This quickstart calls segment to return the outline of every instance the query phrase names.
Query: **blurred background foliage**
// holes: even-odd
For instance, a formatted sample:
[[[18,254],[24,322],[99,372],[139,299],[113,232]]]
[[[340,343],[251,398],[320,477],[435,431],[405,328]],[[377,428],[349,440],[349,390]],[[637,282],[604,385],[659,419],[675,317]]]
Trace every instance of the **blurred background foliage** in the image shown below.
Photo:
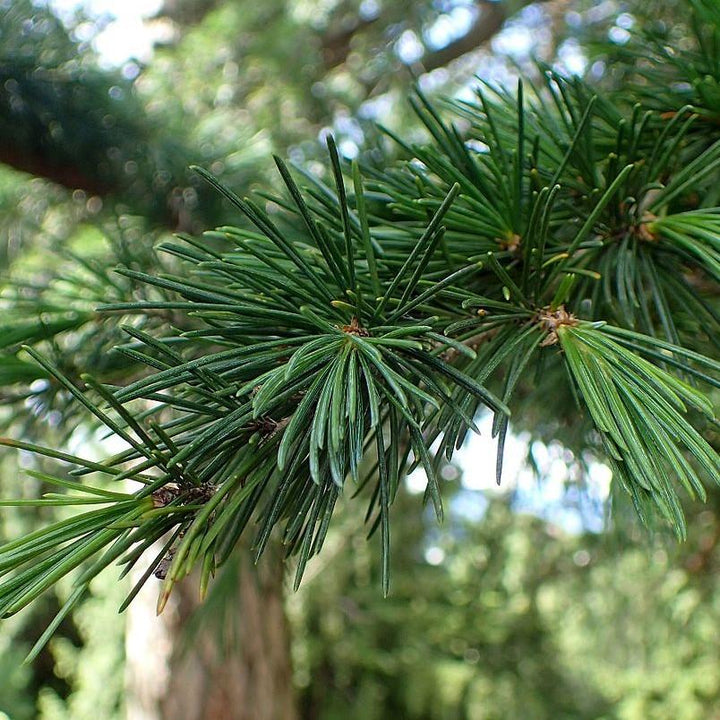
[[[377,601],[377,551],[360,537],[349,541],[338,536],[322,573],[315,574],[289,602],[296,635],[293,649],[297,681],[302,690],[303,717],[324,719],[401,717],[410,719],[491,718],[575,719],[714,718],[720,690],[720,657],[713,639],[719,611],[715,581],[717,517],[710,509],[700,514],[689,543],[682,547],[658,539],[639,538],[637,528],[605,535],[571,534],[527,514],[517,514],[506,496],[492,498],[480,521],[457,516],[438,534],[430,517],[425,524],[399,523],[394,540],[393,594],[384,604]]]
[[[110,271],[118,263],[150,272],[163,269],[152,247],[171,232],[194,232],[235,219],[229,207],[186,170],[192,162],[208,168],[227,185],[243,191],[272,181],[270,155],[274,151],[319,174],[322,134],[333,131],[344,156],[374,158],[378,121],[408,138],[423,138],[405,99],[414,82],[428,93],[464,96],[475,75],[492,83],[511,82],[518,69],[536,74],[536,59],[622,94],[628,77],[648,77],[656,106],[670,113],[689,101],[702,105],[711,138],[720,112],[719,68],[704,67],[701,52],[688,67],[673,66],[671,43],[700,47],[707,29],[687,25],[687,2],[618,0],[401,0],[268,0],[264,3],[222,0],[169,0],[139,4],[133,22],[98,2],[0,0],[0,355],[0,425],[50,446],[93,447],[99,440],[59,387],[17,351],[22,343],[37,344],[71,379],[88,367],[106,377],[133,372],[126,360],[106,351],[117,342],[119,317],[98,318],[93,306],[149,291]],[[360,519],[345,511],[300,591],[287,599],[300,717],[309,720],[404,718],[411,720],[508,719],[706,720],[720,716],[720,594],[717,585],[720,498],[714,490],[706,507],[692,509],[689,541],[681,546],[625,521],[621,500],[609,526],[602,507],[578,516],[577,506],[590,496],[578,473],[565,472],[553,497],[562,511],[552,517],[540,510],[549,495],[511,484],[501,492],[476,490],[462,478],[478,470],[466,464],[456,477],[449,519],[440,530],[430,517],[419,518],[410,485],[394,507],[393,592],[387,601],[379,598],[377,547],[364,541]],[[30,667],[19,663],[62,603],[64,588],[0,627],[0,719],[126,718],[125,619],[115,612],[125,589],[108,573]],[[39,486],[17,487],[17,463],[37,466],[37,457],[0,455],[0,494],[32,496]],[[2,539],[26,534],[44,519],[35,510],[15,507],[0,514]],[[549,441],[559,430],[525,417],[536,438]],[[176,318],[160,315],[145,319],[159,333]],[[541,485],[554,479],[539,467]],[[668,96],[654,90],[660,76]],[[578,445],[566,426],[567,445]]]

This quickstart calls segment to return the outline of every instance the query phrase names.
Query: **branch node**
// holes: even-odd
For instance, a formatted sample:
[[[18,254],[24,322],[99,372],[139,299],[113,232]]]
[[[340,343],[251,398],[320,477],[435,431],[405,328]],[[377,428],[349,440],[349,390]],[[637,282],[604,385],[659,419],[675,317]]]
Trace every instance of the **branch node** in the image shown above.
[[[547,333],[547,337],[541,342],[541,347],[545,347],[557,344],[558,340],[557,330],[563,326],[577,326],[579,322],[576,317],[567,311],[564,305],[560,305],[556,310],[549,306],[545,308],[537,315],[536,320]]]

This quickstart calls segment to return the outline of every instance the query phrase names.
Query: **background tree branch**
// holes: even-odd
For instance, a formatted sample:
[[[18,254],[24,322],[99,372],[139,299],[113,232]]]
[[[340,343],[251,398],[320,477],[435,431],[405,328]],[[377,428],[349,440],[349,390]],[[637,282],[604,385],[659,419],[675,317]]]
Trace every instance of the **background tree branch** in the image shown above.
[[[514,3],[510,12],[507,3],[482,0],[476,3],[479,8],[479,15],[465,34],[441,48],[425,54],[419,61],[426,73],[444,66],[468,53],[473,51],[489,41],[500,31],[507,20],[513,15],[536,0],[522,0],[518,3]],[[540,0],[541,3],[548,0]]]

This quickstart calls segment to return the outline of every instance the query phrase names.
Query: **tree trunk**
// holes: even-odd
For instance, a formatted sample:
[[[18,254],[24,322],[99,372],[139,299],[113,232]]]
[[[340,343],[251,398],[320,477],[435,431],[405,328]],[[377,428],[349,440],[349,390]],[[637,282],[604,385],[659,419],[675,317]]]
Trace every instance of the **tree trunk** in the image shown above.
[[[244,555],[235,565],[224,568],[204,607],[200,605],[196,578],[178,585],[173,592],[174,604],[163,613],[172,647],[164,669],[148,667],[148,657],[130,680],[130,695],[137,689],[139,674],[154,677],[163,687],[159,697],[155,686],[155,696],[135,703],[144,706],[143,711],[128,712],[129,717],[147,720],[297,720],[298,716],[292,682],[289,629],[283,602],[283,564],[269,551],[256,568]]]

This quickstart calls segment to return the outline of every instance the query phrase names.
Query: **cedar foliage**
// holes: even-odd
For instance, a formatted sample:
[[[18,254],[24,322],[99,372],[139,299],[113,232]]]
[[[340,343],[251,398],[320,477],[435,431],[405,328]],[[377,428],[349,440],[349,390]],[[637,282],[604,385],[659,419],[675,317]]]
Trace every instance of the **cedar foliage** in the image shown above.
[[[475,428],[477,413],[491,411],[498,443],[497,481],[501,482],[503,446],[510,422],[541,411],[574,421],[585,443],[600,447],[643,521],[667,523],[681,539],[686,531],[681,494],[704,498],[706,485],[720,479],[713,391],[720,384],[718,290],[720,275],[720,209],[718,203],[720,32],[713,3],[693,0],[696,35],[691,48],[670,52],[655,28],[628,47],[629,88],[606,92],[542,66],[514,90],[479,84],[472,100],[431,101],[418,91],[410,102],[427,132],[427,142],[413,144],[387,133],[401,158],[347,163],[329,136],[327,179],[275,160],[285,191],[241,198],[201,167],[195,170],[237,210],[240,223],[160,244],[167,271],[149,273],[131,259],[112,272],[89,266],[66,282],[95,281],[98,297],[112,298],[96,309],[117,319],[126,339],[112,344],[128,371],[95,377],[65,370],[31,345],[87,323],[92,316],[49,305],[41,322],[16,322],[2,344],[12,351],[22,341],[31,360],[8,357],[25,380],[42,377],[126,443],[127,449],[99,463],[13,438],[0,443],[66,462],[69,475],[27,474],[58,489],[37,500],[7,500],[5,504],[89,507],[0,547],[0,615],[13,615],[75,570],[74,592],[32,652],[36,654],[100,571],[119,562],[125,575],[159,540],[163,545],[125,601],[124,608],[153,573],[164,578],[157,608],[162,609],[175,583],[199,567],[201,592],[247,533],[259,559],[276,529],[296,564],[295,585],[300,583],[308,560],[320,551],[341,493],[357,495],[366,503],[369,530],[381,536],[383,592],[388,593],[392,504],[403,476],[420,466],[427,476],[426,500],[443,519],[441,468]],[[138,483],[133,493],[117,482],[129,479]]]

